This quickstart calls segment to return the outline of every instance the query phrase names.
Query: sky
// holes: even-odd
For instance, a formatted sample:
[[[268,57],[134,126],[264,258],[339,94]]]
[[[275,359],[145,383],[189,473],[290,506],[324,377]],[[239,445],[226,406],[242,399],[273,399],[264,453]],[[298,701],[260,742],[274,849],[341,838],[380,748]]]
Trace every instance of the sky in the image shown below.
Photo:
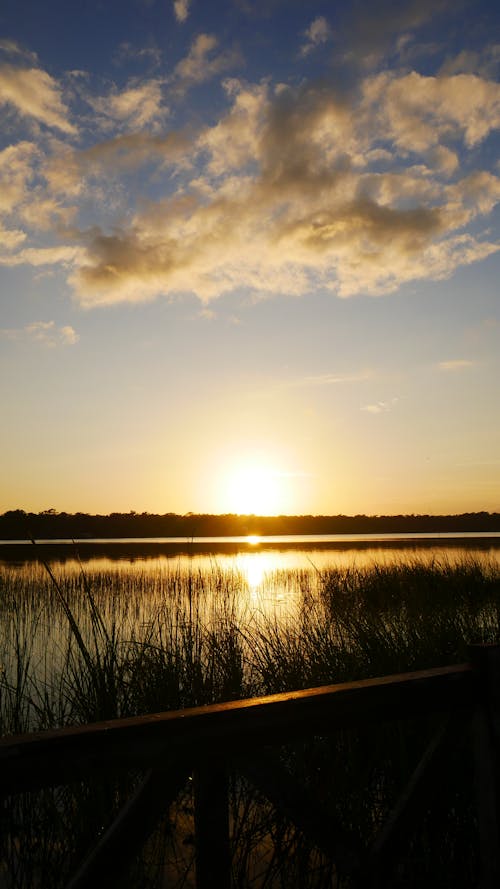
[[[349,514],[500,512],[500,208],[500,13],[482,0],[358,0],[334,3],[292,0],[98,0],[70,4],[59,0],[2,0],[0,15],[0,510],[164,513]]]

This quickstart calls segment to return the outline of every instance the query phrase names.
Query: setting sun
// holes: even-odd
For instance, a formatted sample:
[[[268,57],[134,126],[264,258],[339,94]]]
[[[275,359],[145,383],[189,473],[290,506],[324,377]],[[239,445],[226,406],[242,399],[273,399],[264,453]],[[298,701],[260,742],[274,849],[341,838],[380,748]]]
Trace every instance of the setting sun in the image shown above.
[[[240,514],[273,515],[282,512],[284,498],[286,493],[284,489],[284,478],[279,472],[263,462],[246,462],[236,466],[228,473],[224,486],[224,497],[228,511]]]

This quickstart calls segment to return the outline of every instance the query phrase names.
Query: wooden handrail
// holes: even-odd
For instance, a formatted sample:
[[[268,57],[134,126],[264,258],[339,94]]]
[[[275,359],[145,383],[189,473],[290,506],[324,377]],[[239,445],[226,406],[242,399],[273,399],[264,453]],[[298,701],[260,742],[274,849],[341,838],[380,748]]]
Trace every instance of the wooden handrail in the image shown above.
[[[137,769],[147,772],[142,785],[79,867],[67,889],[88,889],[104,876],[111,887],[118,878],[117,860],[123,860],[124,843],[131,848],[144,832],[145,815],[155,815],[174,797],[186,775],[195,774],[196,876],[198,889],[212,886],[215,872],[220,889],[230,886],[230,861],[228,839],[226,769],[231,762],[259,782],[262,774],[252,772],[251,761],[264,747],[286,743],[293,739],[387,721],[444,713],[446,720],[428,746],[375,843],[361,858],[339,826],[330,821],[329,826],[338,864],[367,886],[380,887],[381,866],[395,845],[421,790],[422,780],[440,764],[437,756],[464,715],[476,714],[475,744],[481,850],[482,887],[489,889],[496,887],[499,870],[497,804],[494,788],[494,736],[500,734],[496,697],[500,647],[478,646],[470,652],[472,662],[187,709],[114,720],[0,739],[0,796],[62,784],[112,770]],[[271,766],[265,789],[280,798],[280,777]],[[214,810],[214,792],[219,800]],[[298,808],[289,800],[289,810]],[[301,812],[306,807],[299,799]]]
[[[389,720],[470,707],[473,699],[474,680],[472,667],[468,664],[455,665],[205,706],[108,721],[18,736],[8,736],[0,740],[0,795],[78,780],[88,774],[112,768],[152,768],[165,765],[165,757],[195,763],[215,755],[225,757],[252,749],[257,745],[283,743],[291,738]]]

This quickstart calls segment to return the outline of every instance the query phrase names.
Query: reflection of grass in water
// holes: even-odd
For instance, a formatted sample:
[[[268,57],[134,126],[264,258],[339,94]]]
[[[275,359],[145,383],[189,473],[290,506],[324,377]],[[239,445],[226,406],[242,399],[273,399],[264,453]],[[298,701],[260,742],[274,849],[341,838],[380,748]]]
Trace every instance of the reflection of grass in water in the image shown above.
[[[62,573],[58,578],[59,589],[77,624],[81,642],[74,637],[59,595],[48,577],[38,568],[0,570],[0,607],[2,644],[1,725],[4,733],[182,707],[461,661],[471,641],[499,641],[500,571],[498,564],[465,560],[457,565],[408,563],[326,571],[282,571],[266,575],[263,593],[276,601],[283,589],[296,604],[295,611],[273,616],[248,611],[248,591],[243,573],[221,571],[215,562],[208,571],[129,572],[118,570]],[[397,724],[363,732],[338,732],[331,740],[317,739],[282,750],[279,761],[326,807],[367,842],[426,742],[429,726]],[[130,779],[110,780],[15,797],[6,808],[3,857],[7,863],[5,886],[57,886],[130,791]],[[235,885],[244,885],[243,874],[265,872],[268,885],[331,885],[331,871],[297,832],[239,778],[232,786]],[[422,878],[423,847],[431,856],[435,879],[428,885],[445,885],[452,855],[454,886],[473,882],[471,840],[474,834],[467,803],[468,757],[460,748],[442,778],[446,787],[434,821],[429,815],[409,852],[415,873]],[[164,864],[153,867],[155,843],[159,843],[179,875],[192,862],[190,787],[148,844],[149,859],[136,864],[136,886],[160,885]],[[433,824],[441,839],[432,839]]]

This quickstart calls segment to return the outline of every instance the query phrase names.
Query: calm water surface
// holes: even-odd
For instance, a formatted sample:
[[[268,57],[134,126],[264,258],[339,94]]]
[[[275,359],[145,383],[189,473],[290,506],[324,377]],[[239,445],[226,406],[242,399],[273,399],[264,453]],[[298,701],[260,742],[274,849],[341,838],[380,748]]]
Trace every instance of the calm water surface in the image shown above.
[[[484,565],[500,566],[500,533],[487,535],[469,534],[414,535],[298,536],[255,538],[235,538],[48,541],[31,544],[25,541],[0,543],[0,649],[3,653],[0,670],[15,681],[19,640],[30,659],[30,668],[41,681],[50,683],[64,667],[69,633],[67,619],[45,566],[49,567],[70,605],[82,633],[91,638],[92,627],[86,591],[91,590],[105,624],[125,643],[146,637],[150,632],[198,621],[207,626],[222,626],[229,614],[245,629],[262,620],[295,625],[302,614],[320,600],[323,572],[329,569],[361,569],[397,563],[453,565],[472,558]]]
[[[62,541],[37,541],[36,546],[26,541],[0,541],[0,564],[24,571],[41,559],[65,573],[80,572],[82,567],[89,573],[110,572],[157,576],[166,572],[202,574],[216,570],[225,574],[237,572],[243,575],[252,594],[262,593],[267,581],[271,582],[275,599],[280,576],[292,571],[316,574],[330,568],[364,568],[372,565],[408,561],[426,564],[435,561],[455,564],[467,558],[500,563],[500,532],[480,533],[458,533],[425,534],[290,535],[258,537],[152,538]]]

